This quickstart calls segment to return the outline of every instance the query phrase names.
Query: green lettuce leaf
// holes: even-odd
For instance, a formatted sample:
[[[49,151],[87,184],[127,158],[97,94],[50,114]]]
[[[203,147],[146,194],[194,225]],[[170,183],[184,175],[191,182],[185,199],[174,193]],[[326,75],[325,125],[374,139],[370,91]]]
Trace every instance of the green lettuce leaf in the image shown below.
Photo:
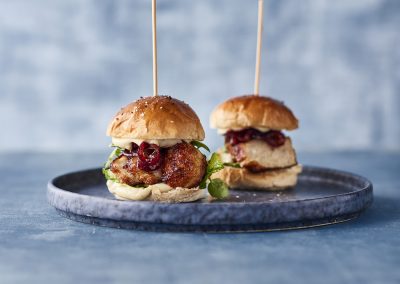
[[[191,144],[198,149],[201,149],[202,148],[209,152],[210,152],[210,150],[208,146],[201,142],[196,140],[192,140],[194,141],[191,141]]]
[[[102,171],[103,174],[107,180],[110,180],[114,182],[119,182],[116,176],[111,172],[110,167],[111,164],[114,159],[118,157],[122,153],[124,149],[118,147],[114,149],[108,158],[107,162],[105,163],[103,168]]]
[[[210,159],[207,164],[206,172],[199,186],[201,187],[199,188],[206,188],[207,184],[207,182],[210,178],[212,174],[224,168],[224,166],[218,153],[213,153]]]
[[[104,164],[104,168],[107,169],[109,168],[112,161],[119,156],[120,156],[120,154],[125,150],[119,147],[118,147],[113,150],[108,158],[107,162]]]
[[[219,154],[217,153],[213,153],[208,163],[207,168],[207,172],[211,173],[210,174],[210,175],[224,168],[224,165]]]
[[[227,166],[237,168],[241,168],[240,164],[238,163],[224,163],[224,166]]]
[[[228,186],[220,179],[211,179],[211,175],[223,169],[224,168],[224,164],[221,159],[219,154],[215,153],[213,153],[209,161],[208,161],[205,175],[202,180],[199,186],[199,187],[203,189],[207,187],[207,182],[209,181],[208,187],[208,191],[210,194],[212,196],[219,199],[224,198],[229,195]]]
[[[105,176],[106,180],[111,180],[111,181],[119,183],[119,181],[116,176],[112,173],[110,169],[107,169],[103,168],[102,171],[103,175]]]
[[[220,179],[218,178],[214,179],[211,179],[209,184],[208,187],[208,191],[210,194],[212,196],[216,198],[221,199],[225,198],[229,196],[229,190],[227,184]]]

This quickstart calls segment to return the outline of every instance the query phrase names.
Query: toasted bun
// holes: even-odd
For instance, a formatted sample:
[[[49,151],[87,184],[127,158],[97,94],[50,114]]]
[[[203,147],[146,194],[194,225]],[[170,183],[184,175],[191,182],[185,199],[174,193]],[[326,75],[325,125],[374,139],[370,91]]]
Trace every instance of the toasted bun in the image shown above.
[[[295,186],[297,182],[297,175],[301,172],[302,168],[300,164],[286,169],[273,170],[257,173],[253,173],[244,168],[225,167],[225,168],[218,172],[213,174],[211,178],[219,178],[223,180],[229,187],[234,189],[255,190],[271,191],[278,190],[286,189]]]
[[[168,96],[154,96],[150,97],[145,97],[131,103],[120,110],[109,124],[106,135],[117,138],[128,138],[149,140],[152,139],[177,139],[200,140],[204,140],[205,134],[199,118],[189,105],[181,101]]]
[[[195,201],[201,199],[205,197],[205,191],[204,189],[194,188],[175,188],[173,189],[168,190],[156,189],[152,190],[152,193],[150,197],[150,200],[161,202],[171,203],[175,203],[190,202]]]
[[[125,184],[118,183],[108,180],[107,182],[107,186],[110,192],[114,195],[116,199],[123,200],[130,200],[134,201],[147,200],[170,203],[179,203],[196,201],[205,197],[205,190],[197,188],[172,188],[167,185],[162,183],[151,185],[145,188],[133,188]]]
[[[266,128],[276,130],[292,130],[298,128],[298,121],[290,109],[286,107],[283,103],[268,97],[252,95],[244,95],[246,96],[235,97],[228,100],[218,106],[212,113],[210,117],[210,124],[212,128],[225,129],[239,129],[251,127]]]

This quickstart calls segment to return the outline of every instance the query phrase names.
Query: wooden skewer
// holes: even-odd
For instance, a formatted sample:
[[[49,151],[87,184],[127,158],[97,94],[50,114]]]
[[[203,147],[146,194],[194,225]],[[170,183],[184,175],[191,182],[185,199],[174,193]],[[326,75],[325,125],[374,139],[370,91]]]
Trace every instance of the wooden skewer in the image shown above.
[[[156,31],[157,33],[156,24],[156,0],[152,0],[152,32],[153,52],[153,95],[156,96],[158,95],[158,83],[157,64],[157,38]]]
[[[263,23],[263,0],[259,0],[258,3],[258,27],[257,40],[256,57],[255,74],[254,89],[254,93],[255,95],[259,95],[260,74],[261,56],[262,43]]]

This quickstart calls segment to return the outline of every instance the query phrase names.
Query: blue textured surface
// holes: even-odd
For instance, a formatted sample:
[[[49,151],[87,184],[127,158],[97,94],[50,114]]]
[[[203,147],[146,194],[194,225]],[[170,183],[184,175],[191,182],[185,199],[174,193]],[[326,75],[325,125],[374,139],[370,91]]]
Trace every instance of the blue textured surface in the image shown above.
[[[104,135],[107,123],[121,106],[139,97],[152,94],[150,1],[126,0],[14,0],[0,2],[0,120],[7,139],[0,139],[0,149],[37,150],[82,150],[83,143],[93,149],[100,150],[110,142]],[[400,149],[400,31],[400,1],[394,0],[265,0],[265,36],[263,46],[261,92],[286,102],[300,118],[301,130],[293,134],[296,149]],[[257,0],[202,0],[196,1],[162,0],[158,2],[159,89],[161,94],[171,95],[189,102],[199,114],[207,131],[207,143],[214,149],[221,141],[216,132],[208,129],[208,115],[216,104],[232,96],[253,92],[257,12]]]
[[[238,234],[221,234],[157,233],[130,231],[98,227],[74,222],[57,215],[55,211],[46,201],[46,182],[52,177],[69,171],[96,166],[103,162],[106,154],[0,154],[0,193],[0,283],[111,283],[267,283],[399,283],[400,273],[398,266],[400,262],[400,179],[400,154],[343,152],[339,153],[299,154],[299,159],[302,163],[331,167],[358,173],[367,177],[374,183],[374,204],[361,218],[350,222],[328,227],[286,232]]]

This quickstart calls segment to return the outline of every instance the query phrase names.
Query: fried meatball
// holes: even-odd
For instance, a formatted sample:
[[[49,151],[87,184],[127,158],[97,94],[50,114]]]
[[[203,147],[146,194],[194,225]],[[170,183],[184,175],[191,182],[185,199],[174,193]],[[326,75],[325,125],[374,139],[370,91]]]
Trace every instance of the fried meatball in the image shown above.
[[[140,184],[144,184],[148,185],[155,184],[161,182],[161,170],[149,171],[149,172],[139,169],[137,165],[137,157],[128,158],[122,155],[121,155],[112,162],[110,166],[111,171],[115,174],[118,180],[122,183],[132,186]]]
[[[192,145],[188,143],[179,143],[168,149],[165,155],[164,163],[162,167],[162,180],[170,186],[174,188],[179,187],[190,188],[198,186],[203,177],[204,176],[207,164],[205,156],[197,149]]]
[[[267,143],[261,140],[255,139],[245,143],[242,143],[232,146],[228,144],[226,146],[227,151],[230,153],[235,162],[239,162],[241,166],[246,168],[254,172],[264,171],[270,169],[286,168],[297,164],[296,154],[292,146],[291,140],[287,137],[284,144],[278,147],[272,147]]]

